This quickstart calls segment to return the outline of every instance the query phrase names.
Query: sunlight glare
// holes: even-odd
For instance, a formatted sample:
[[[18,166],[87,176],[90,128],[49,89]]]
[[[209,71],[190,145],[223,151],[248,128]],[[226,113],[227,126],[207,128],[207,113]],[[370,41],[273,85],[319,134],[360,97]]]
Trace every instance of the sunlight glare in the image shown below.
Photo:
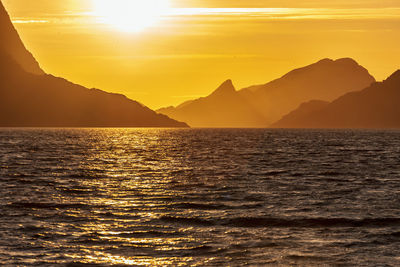
[[[169,0],[93,0],[94,17],[97,17],[99,22],[110,25],[124,32],[139,32],[153,25],[159,21],[163,15],[167,13],[169,8]]]

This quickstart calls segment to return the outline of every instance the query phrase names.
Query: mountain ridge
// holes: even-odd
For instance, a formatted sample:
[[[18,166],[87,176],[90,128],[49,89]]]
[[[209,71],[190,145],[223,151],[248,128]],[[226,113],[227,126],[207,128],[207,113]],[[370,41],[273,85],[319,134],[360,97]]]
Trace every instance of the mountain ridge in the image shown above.
[[[211,93],[208,96],[199,98],[194,100],[186,101],[176,107],[170,107],[157,110],[159,112],[174,118],[178,120],[187,122],[192,127],[215,127],[230,128],[251,127],[249,128],[259,127],[259,125],[268,126],[263,122],[265,121],[264,117],[255,110],[236,90],[231,80],[226,80]]]
[[[120,94],[108,93],[99,89],[89,89],[59,77],[44,73],[32,55],[25,47],[13,25],[2,3],[0,1],[0,35],[3,39],[0,46],[0,127],[189,127],[186,123],[174,120],[162,114],[158,114],[145,106]]]
[[[304,113],[304,106],[297,109],[272,125],[273,128],[400,128],[400,69],[385,80],[381,82],[375,82],[368,87],[360,91],[348,93],[338,98],[317,110],[301,116],[299,114]]]
[[[352,58],[343,58],[335,60],[326,58],[304,67],[295,69],[287,73],[281,77],[268,83],[244,88],[238,91],[233,87],[231,79],[226,81],[209,95],[205,97],[187,101],[178,106],[159,109],[158,111],[173,118],[187,122],[190,125],[202,127],[225,127],[229,125],[233,127],[266,127],[275,122],[291,111],[297,108],[301,103],[315,99],[319,99],[325,101],[331,101],[340,96],[348,92],[360,90],[368,86],[375,81],[372,75]],[[251,114],[256,114],[257,119],[247,123],[241,117],[240,121],[233,116],[225,118],[230,120],[217,125],[213,116],[217,116],[215,110],[219,110],[220,113],[226,113],[233,112],[239,106],[248,117]],[[205,106],[201,110],[199,101],[205,98],[216,97],[218,94],[220,102],[214,103],[214,107]],[[234,94],[237,101],[235,105],[224,105],[224,100],[233,97]],[[215,111],[209,112],[210,108]]]
[[[7,52],[18,64],[22,66],[25,71],[36,74],[41,75],[46,73],[41,69],[39,64],[32,54],[28,51],[23,43],[19,37],[18,33],[11,21],[11,19],[1,1],[0,2],[0,40],[2,40],[0,43],[0,48]],[[7,40],[6,42],[3,40]]]
[[[315,99],[326,101],[332,101],[338,97],[346,93],[363,89],[377,80],[363,67],[357,63],[354,59],[346,58],[342,58],[334,60],[326,58],[317,62],[301,68],[294,69],[281,77],[265,84],[243,89],[239,91],[241,93],[254,104],[258,111],[262,113],[266,118],[269,124],[273,123],[289,112],[298,107],[301,103]]]

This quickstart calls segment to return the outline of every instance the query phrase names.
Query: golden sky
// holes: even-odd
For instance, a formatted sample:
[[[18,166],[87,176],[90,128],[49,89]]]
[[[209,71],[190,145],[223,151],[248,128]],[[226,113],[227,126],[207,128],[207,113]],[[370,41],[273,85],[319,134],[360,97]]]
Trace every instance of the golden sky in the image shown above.
[[[382,80],[400,67],[400,0],[354,0],[340,1],[312,0],[308,1],[288,0],[170,0],[169,5],[160,11],[149,11],[149,6],[139,6],[132,22],[123,18],[127,13],[127,0],[3,0],[23,40],[46,72],[66,78],[76,83],[109,91],[122,93],[152,108],[175,105],[192,98],[207,95],[226,79],[230,78],[238,88],[260,83],[265,83],[282,75],[294,68],[303,66],[325,58],[351,57],[367,68],[378,80]],[[100,11],[95,1],[120,3],[121,7],[107,6]],[[143,25],[134,30],[121,24]]]

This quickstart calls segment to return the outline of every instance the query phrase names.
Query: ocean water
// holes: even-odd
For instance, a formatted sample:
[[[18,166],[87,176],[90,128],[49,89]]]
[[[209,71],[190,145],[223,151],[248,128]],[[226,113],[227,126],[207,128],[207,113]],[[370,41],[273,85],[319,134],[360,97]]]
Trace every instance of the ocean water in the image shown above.
[[[144,129],[3,129],[0,132],[0,266],[188,266],[400,266],[400,131],[322,130]]]

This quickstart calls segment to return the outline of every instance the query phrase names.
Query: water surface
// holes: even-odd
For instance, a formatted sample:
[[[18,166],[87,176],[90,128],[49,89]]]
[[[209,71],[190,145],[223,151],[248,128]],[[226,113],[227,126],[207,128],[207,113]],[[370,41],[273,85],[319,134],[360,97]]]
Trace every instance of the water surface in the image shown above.
[[[23,265],[52,266],[60,264],[72,266],[98,265],[161,266],[193,265],[206,266],[241,266],[246,265],[297,266],[400,266],[400,131],[324,130],[295,130],[125,129],[4,129],[0,131],[0,265]]]

